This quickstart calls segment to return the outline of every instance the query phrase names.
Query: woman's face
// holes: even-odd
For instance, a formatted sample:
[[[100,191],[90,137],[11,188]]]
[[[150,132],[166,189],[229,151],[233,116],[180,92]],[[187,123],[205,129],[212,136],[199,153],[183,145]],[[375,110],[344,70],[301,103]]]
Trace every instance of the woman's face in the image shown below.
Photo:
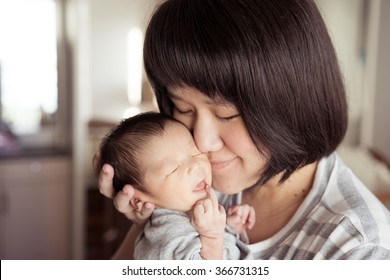
[[[196,145],[202,153],[206,153],[211,163],[212,171],[212,184],[215,189],[226,194],[234,194],[239,192],[256,183],[265,164],[265,160],[255,146],[237,109],[233,104],[212,99],[202,93],[196,89],[186,86],[182,87],[168,87],[170,98],[175,106],[173,112],[174,118],[180,121],[188,127],[193,133]]]

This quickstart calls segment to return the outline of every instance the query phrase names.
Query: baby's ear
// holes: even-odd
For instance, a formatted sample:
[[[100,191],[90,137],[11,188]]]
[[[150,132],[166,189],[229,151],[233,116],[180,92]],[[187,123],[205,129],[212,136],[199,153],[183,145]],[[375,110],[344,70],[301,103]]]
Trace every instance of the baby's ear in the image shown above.
[[[137,209],[136,203],[137,199],[133,196],[130,200],[130,205],[131,205],[133,209]]]
[[[132,198],[130,199],[130,203],[133,208],[137,210],[137,205],[140,203],[150,202],[147,195],[142,191],[141,191],[138,189],[134,188],[134,194]]]

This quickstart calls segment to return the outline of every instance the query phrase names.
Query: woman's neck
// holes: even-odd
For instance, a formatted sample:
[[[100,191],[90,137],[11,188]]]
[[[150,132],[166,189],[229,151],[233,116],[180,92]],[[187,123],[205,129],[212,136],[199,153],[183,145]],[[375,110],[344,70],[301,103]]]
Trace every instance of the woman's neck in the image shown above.
[[[242,203],[251,205],[255,209],[256,215],[256,223],[253,229],[247,231],[250,243],[255,243],[267,239],[275,234],[284,227],[296,212],[311,189],[313,184],[317,165],[318,162],[305,166],[295,172],[282,184],[278,184],[281,174],[276,176],[260,188],[252,188],[243,192],[243,196]]]

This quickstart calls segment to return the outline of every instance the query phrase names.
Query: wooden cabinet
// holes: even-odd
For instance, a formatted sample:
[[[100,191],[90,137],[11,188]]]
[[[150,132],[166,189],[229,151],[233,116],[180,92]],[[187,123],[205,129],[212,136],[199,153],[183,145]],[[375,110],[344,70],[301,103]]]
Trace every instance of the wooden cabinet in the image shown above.
[[[72,180],[70,165],[71,161],[69,157],[61,156],[51,156],[47,157],[37,157],[0,160],[0,259],[69,259],[71,255],[71,245],[70,241],[71,231],[70,219],[72,210],[70,200],[72,190],[71,185]]]
[[[97,187],[88,188],[87,195],[86,242],[86,247],[85,258],[91,260],[106,260],[112,258],[118,247],[119,247],[131,226],[131,222],[122,214],[116,210],[111,199],[105,198],[102,194],[101,195]]]

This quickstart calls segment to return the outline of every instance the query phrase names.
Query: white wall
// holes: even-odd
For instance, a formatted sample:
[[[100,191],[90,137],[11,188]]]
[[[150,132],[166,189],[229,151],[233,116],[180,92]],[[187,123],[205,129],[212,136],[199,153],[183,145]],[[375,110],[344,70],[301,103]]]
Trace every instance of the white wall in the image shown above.
[[[362,31],[363,25],[362,19],[363,11],[363,0],[316,0],[316,1],[326,23],[338,56],[340,67],[343,74],[348,98],[349,110],[349,127],[344,142],[350,144],[357,144],[360,131],[363,96],[363,81],[364,61],[362,57],[362,53],[365,45]]]
[[[72,186],[72,204],[70,209],[72,212],[72,259],[84,259],[85,201],[85,175],[90,167],[91,160],[87,157],[86,148],[88,133],[88,122],[91,115],[92,108],[91,104],[92,96],[90,88],[91,83],[90,76],[90,58],[89,54],[90,44],[89,5],[88,0],[67,0],[65,6],[67,18],[66,30],[68,41],[71,46],[72,60],[72,90],[73,94],[72,103],[72,171],[73,175]]]
[[[92,82],[91,87],[93,95],[92,103],[93,109],[93,118],[111,120],[117,121],[121,118],[124,111],[129,105],[127,94],[127,36],[130,29],[134,27],[139,27],[143,32],[155,1],[147,0],[89,0],[90,4],[91,34],[91,76]]]
[[[390,57],[387,52],[390,48],[390,1],[384,0],[316,0],[321,11],[335,45],[342,71],[344,75],[349,105],[349,126],[344,143],[352,145],[359,145],[377,150],[388,159],[390,159],[390,112],[388,108],[390,104],[390,81],[389,77],[390,67]]]
[[[382,153],[390,160],[390,57],[389,53],[390,49],[390,1],[386,0],[381,0],[379,8],[379,18],[378,41],[376,73],[374,81],[375,85],[374,92],[375,93],[373,102],[374,106],[372,123],[373,129],[372,141],[371,145],[377,150]]]

